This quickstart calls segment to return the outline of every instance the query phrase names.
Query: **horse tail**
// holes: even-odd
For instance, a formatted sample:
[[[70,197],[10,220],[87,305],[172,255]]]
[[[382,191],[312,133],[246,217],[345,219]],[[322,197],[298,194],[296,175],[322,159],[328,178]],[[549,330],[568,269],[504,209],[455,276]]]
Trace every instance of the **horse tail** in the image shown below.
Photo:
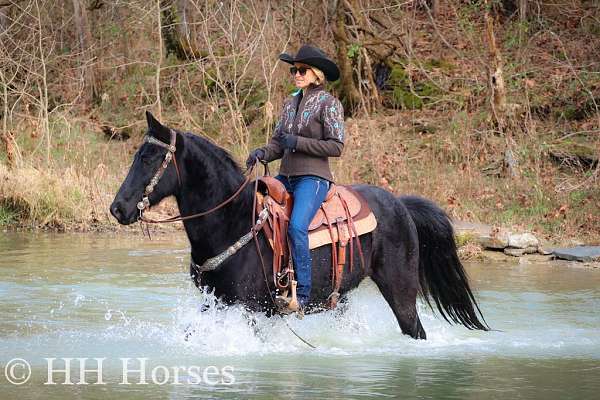
[[[402,196],[398,198],[409,211],[417,229],[419,242],[419,279],[422,295],[429,305],[433,309],[430,299],[434,301],[440,313],[448,323],[459,323],[470,329],[476,329],[486,331],[490,330],[475,299],[469,284],[467,275],[459,259],[452,226],[449,216],[439,207],[429,200],[415,196]]]

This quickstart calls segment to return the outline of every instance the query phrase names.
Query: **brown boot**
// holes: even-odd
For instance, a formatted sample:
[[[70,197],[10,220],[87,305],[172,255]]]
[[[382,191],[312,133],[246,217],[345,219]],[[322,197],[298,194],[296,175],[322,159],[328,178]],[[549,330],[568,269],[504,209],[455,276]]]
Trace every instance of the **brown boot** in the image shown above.
[[[283,314],[289,314],[300,311],[300,305],[297,299],[296,290],[297,282],[294,280],[292,280],[291,285],[291,292],[292,292],[290,297],[285,296],[275,296],[275,303],[277,307],[279,312]]]

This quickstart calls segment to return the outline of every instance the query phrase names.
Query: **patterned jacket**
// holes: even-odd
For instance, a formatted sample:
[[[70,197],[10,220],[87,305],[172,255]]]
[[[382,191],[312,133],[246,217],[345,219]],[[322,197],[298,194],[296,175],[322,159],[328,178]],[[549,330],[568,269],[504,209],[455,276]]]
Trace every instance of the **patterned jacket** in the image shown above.
[[[303,96],[301,91],[291,96],[285,102],[282,113],[269,144],[262,148],[265,152],[264,160],[268,162],[281,158],[280,174],[288,176],[301,175],[315,175],[333,181],[328,159],[330,157],[340,157],[344,146],[344,117],[343,108],[339,100],[324,90],[323,85],[306,88]],[[282,133],[298,135],[296,148],[292,151],[283,149],[275,137]]]

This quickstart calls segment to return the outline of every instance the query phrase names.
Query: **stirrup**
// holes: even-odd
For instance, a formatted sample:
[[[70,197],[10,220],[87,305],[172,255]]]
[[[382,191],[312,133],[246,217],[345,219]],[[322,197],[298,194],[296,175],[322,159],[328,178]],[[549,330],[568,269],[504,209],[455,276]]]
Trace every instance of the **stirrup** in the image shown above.
[[[274,300],[279,312],[286,315],[291,313],[298,312],[301,308],[299,303],[297,299],[296,286],[297,288],[297,281],[292,280],[291,285],[291,296],[287,297],[285,294],[276,296]]]
[[[275,299],[275,303],[277,307],[279,312],[283,314],[289,314],[300,311],[300,307],[298,303],[295,299],[289,297],[281,296],[277,296]]]

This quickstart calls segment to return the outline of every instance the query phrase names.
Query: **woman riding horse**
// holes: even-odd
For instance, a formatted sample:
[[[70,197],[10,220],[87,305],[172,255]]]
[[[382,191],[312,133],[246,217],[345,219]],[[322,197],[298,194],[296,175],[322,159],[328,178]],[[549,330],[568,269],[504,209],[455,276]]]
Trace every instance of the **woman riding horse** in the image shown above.
[[[276,126],[273,136],[267,146],[253,150],[246,161],[247,167],[253,166],[257,159],[266,162],[282,158],[279,174],[275,177],[284,184],[288,192],[293,194],[294,202],[288,230],[291,246],[292,257],[296,272],[298,305],[287,298],[278,298],[289,311],[300,311],[309,303],[311,288],[311,257],[308,238],[308,227],[325,198],[333,178],[328,161],[328,157],[340,157],[344,146],[344,131],[343,108],[339,100],[324,90],[325,80],[334,81],[339,78],[339,68],[321,49],[304,44],[294,56],[285,53],[280,55],[280,60],[293,65],[290,69],[297,90],[286,101],[279,121]]]

